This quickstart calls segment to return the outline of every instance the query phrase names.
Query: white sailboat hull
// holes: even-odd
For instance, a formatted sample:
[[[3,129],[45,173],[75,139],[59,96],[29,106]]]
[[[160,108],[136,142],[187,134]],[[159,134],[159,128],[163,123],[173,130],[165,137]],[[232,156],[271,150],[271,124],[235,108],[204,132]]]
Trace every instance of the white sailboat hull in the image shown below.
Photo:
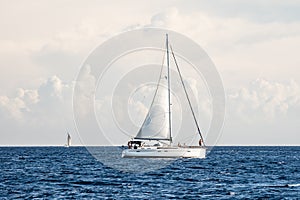
[[[127,149],[122,152],[122,157],[125,158],[205,158],[206,156],[206,148],[202,147],[151,147],[149,148],[128,149]]]

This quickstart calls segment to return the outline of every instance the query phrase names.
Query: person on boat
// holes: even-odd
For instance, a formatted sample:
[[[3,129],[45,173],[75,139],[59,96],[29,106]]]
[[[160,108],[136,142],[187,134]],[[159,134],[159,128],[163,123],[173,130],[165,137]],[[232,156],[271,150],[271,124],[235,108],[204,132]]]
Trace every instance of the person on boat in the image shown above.
[[[131,141],[128,141],[128,148],[131,149],[132,147],[132,145]]]
[[[201,138],[199,141],[199,146],[203,146],[203,142]]]

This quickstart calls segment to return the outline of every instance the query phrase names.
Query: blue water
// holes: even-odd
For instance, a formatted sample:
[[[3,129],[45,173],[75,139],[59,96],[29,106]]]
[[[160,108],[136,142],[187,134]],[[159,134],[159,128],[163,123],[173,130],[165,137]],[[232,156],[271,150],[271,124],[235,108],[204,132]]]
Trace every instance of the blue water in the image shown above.
[[[96,159],[83,147],[73,147],[69,148],[59,147],[0,147],[0,163],[0,199],[32,198],[49,199],[57,198],[116,199],[241,199],[300,199],[300,147],[215,147],[206,159],[179,159],[160,169],[144,173],[135,173],[121,172],[101,163]]]

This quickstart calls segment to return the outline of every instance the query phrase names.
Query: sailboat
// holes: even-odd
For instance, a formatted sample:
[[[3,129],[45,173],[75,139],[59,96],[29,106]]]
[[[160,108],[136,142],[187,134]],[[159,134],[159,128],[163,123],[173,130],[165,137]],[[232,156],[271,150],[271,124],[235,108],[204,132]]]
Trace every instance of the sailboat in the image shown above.
[[[151,105],[142,125],[139,130],[136,136],[128,142],[128,148],[122,151],[122,157],[125,158],[206,158],[206,146],[191,104],[182,76],[171,45],[169,44],[168,35],[166,33],[166,53],[167,67],[162,66],[157,86]],[[180,143],[174,146],[172,139],[172,115],[171,110],[170,75],[170,53],[171,53],[182,85],[197,129],[197,131],[200,137],[199,142],[199,146],[194,146],[180,145]]]
[[[71,145],[71,137],[69,133],[67,133],[67,143],[65,145],[66,147],[70,147]]]

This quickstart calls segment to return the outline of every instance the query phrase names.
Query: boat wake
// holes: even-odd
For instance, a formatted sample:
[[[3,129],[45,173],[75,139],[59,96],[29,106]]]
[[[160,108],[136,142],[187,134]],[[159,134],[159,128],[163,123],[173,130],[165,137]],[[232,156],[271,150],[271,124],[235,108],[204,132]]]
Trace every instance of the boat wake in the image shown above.
[[[288,187],[300,187],[300,183],[296,184],[288,184]]]

